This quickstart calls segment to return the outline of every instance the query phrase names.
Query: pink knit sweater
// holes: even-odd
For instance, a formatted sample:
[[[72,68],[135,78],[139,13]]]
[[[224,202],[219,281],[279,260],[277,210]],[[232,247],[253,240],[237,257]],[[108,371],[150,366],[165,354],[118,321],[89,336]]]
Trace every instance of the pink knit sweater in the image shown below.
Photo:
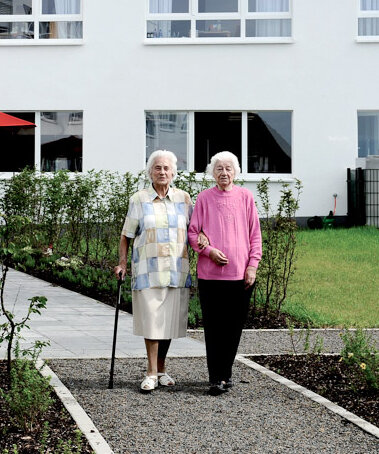
[[[262,244],[259,219],[252,193],[245,188],[234,185],[230,191],[222,191],[216,186],[202,192],[198,195],[188,230],[188,238],[191,246],[199,255],[197,268],[198,278],[209,280],[243,280],[247,266],[258,267],[262,252]],[[225,254],[229,261],[227,265],[221,266],[217,265],[210,259],[209,255],[212,248],[217,248]],[[197,244],[197,238],[200,231],[204,232],[211,244],[201,251]]]

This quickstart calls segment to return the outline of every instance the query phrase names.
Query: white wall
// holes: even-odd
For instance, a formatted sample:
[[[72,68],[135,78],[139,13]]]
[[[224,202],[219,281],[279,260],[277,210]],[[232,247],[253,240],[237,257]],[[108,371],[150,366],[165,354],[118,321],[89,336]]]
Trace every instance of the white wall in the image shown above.
[[[113,0],[109,4],[95,0],[89,0],[84,3],[84,44],[79,46],[5,46],[0,42],[0,110],[84,110],[83,153],[84,170],[95,168],[138,172],[144,165],[145,129],[144,110],[293,110],[292,160],[293,176],[302,180],[304,187],[299,216],[325,215],[333,208],[333,194],[338,193],[336,215],[346,215],[346,168],[355,166],[357,154],[357,110],[379,109],[379,68],[378,59],[379,43],[357,43],[357,0],[293,0],[293,44],[169,45],[144,45],[145,0]]]

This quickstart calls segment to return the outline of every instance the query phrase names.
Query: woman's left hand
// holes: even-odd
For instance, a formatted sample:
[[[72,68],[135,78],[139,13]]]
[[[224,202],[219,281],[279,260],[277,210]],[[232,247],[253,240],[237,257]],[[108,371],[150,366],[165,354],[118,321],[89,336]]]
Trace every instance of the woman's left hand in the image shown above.
[[[256,277],[256,273],[257,269],[255,267],[249,266],[246,268],[245,275],[245,289],[249,288],[250,287],[254,284]]]
[[[201,250],[208,246],[210,244],[208,239],[206,235],[201,231],[198,236],[197,242],[199,247]]]

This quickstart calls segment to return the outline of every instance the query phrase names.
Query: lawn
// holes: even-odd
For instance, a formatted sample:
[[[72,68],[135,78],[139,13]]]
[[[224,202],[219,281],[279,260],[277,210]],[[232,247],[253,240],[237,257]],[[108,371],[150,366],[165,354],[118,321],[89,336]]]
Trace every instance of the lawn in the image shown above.
[[[372,227],[359,227],[361,228],[318,230],[299,230],[298,235],[298,255],[295,274],[289,289],[289,295],[284,308],[286,312],[304,320],[311,319],[314,326],[353,327],[379,327],[379,229]]]

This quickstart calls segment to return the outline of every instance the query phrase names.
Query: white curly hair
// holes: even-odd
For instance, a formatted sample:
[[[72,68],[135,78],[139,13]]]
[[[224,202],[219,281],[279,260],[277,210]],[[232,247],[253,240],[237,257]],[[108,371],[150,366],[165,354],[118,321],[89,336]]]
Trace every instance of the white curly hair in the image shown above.
[[[146,174],[150,181],[151,182],[152,182],[152,178],[151,176],[154,163],[157,158],[165,158],[169,160],[171,164],[171,168],[173,173],[173,180],[174,180],[177,174],[177,158],[173,152],[166,150],[155,150],[150,156],[147,162],[146,167]]]
[[[222,151],[212,156],[210,163],[207,165],[206,172],[209,175],[213,177],[214,171],[215,166],[218,161],[230,161],[232,164],[234,169],[235,177],[236,178],[237,178],[241,171],[239,163],[237,157],[232,153],[228,151]]]

